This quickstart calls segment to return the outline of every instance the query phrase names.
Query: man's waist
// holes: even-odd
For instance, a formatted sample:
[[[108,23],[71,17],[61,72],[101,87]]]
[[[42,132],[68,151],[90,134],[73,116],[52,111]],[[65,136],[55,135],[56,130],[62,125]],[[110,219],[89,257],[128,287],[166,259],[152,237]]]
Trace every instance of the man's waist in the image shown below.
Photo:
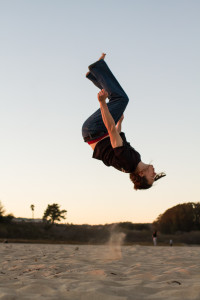
[[[87,142],[89,145],[95,143],[96,143],[100,141],[106,137],[110,135],[107,133],[102,136],[93,140],[91,140]]]
[[[87,142],[89,142],[100,138],[106,135],[107,134],[104,130],[104,132],[102,131],[100,132],[95,132],[94,134],[90,134],[89,132],[88,136],[84,137],[84,141]]]

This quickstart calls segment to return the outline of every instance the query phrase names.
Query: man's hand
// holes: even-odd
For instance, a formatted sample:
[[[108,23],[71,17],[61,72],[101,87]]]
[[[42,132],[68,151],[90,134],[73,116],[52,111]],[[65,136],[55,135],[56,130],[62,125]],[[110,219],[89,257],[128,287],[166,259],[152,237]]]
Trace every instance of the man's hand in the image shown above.
[[[101,103],[105,102],[107,97],[108,97],[108,93],[103,89],[98,93],[97,97],[99,102]]]

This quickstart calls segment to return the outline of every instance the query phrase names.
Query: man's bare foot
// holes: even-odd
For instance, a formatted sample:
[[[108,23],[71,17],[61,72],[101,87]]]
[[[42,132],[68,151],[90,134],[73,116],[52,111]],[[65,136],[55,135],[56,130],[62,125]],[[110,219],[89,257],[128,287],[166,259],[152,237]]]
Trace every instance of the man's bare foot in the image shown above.
[[[103,61],[106,55],[105,53],[102,53],[101,58],[100,56],[99,60],[103,59]]]
[[[90,72],[89,70],[86,74],[86,78],[90,73]]]

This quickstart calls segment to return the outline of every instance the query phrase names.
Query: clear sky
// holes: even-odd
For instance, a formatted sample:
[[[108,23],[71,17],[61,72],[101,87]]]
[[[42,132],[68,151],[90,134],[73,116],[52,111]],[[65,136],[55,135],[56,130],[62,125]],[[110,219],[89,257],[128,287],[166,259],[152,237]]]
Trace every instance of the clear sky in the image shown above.
[[[92,0],[77,1],[65,0],[0,0],[0,169],[0,199],[7,213],[12,213],[17,217],[32,217],[30,205],[35,204],[35,218],[41,218],[48,204],[56,203],[68,211],[66,222],[77,224],[100,224],[126,221],[137,222],[151,222],[167,209],[180,203],[200,200],[199,182],[200,166],[199,152],[200,148],[200,85],[200,1],[190,0],[150,0],[104,0],[100,1]],[[87,117],[99,107],[97,96],[98,89],[85,79],[88,65],[98,59],[103,51],[107,54],[106,61],[128,95],[130,101],[125,113],[123,129],[129,142],[141,155],[143,162],[153,162],[156,172],[165,171],[167,176],[156,183],[152,189],[145,191],[134,191],[128,175],[104,166],[102,162],[92,159],[92,149],[82,141],[81,130],[82,124]]]

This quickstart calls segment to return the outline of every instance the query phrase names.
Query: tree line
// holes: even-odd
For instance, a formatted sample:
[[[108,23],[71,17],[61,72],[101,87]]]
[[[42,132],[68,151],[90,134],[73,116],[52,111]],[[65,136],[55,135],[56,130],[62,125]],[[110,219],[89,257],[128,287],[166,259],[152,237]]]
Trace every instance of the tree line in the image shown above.
[[[173,234],[180,231],[183,232],[187,232],[200,230],[200,202],[195,203],[193,202],[187,202],[189,203],[180,204],[166,210],[163,214],[159,215],[157,219],[153,222],[153,226],[159,231],[166,234]]]
[[[43,217],[43,221],[48,222],[53,224],[57,221],[61,221],[61,219],[66,219],[67,210],[61,210],[59,205],[55,203],[51,204],[49,204],[44,212]],[[11,222],[14,217],[12,214],[6,215],[5,214],[5,210],[1,202],[0,203],[0,222],[8,223]],[[32,204],[30,207],[32,211],[32,218],[34,218],[34,214],[35,206]]]
[[[152,223],[154,229],[164,234],[173,234],[177,232],[187,232],[200,230],[200,202],[189,202],[187,203],[179,204],[171,208],[167,209],[164,213],[159,215],[156,220]],[[59,222],[63,219],[66,219],[67,210],[61,210],[59,205],[55,203],[49,204],[44,212],[43,217],[43,221],[47,223],[54,224],[55,222]],[[148,225],[142,224],[134,224],[130,222],[120,223],[121,228],[131,230],[147,230]],[[3,206],[0,201],[0,222],[11,222],[14,217],[13,214],[5,215],[5,210]],[[34,210],[35,206],[32,204],[30,207],[34,217]]]

